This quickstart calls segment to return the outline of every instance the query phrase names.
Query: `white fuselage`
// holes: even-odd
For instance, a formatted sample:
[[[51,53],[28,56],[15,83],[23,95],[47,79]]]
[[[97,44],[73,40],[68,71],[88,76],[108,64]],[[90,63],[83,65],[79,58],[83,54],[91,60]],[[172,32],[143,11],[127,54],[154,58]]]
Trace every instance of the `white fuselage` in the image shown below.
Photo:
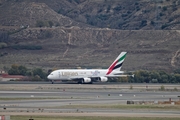
[[[112,71],[111,74],[107,75],[106,75],[108,71],[108,69],[60,69],[62,70],[57,70],[53,71],[49,76],[48,74],[48,79],[55,80],[69,80],[81,78],[89,78],[104,77],[114,77],[118,76],[117,77],[121,75],[114,75],[116,74],[120,74],[124,72],[122,71]]]

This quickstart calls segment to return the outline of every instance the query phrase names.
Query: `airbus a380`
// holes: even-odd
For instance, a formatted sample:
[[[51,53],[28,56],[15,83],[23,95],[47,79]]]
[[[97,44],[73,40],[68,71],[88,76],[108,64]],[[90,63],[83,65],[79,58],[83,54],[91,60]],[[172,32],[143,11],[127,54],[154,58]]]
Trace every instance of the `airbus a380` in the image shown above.
[[[47,78],[53,81],[56,80],[75,81],[79,83],[91,83],[100,81],[103,82],[107,82],[109,76],[110,77],[123,77],[128,75],[122,75],[124,72],[120,70],[125,59],[127,52],[121,52],[120,54],[110,66],[108,69],[62,69],[56,70],[50,73]]]

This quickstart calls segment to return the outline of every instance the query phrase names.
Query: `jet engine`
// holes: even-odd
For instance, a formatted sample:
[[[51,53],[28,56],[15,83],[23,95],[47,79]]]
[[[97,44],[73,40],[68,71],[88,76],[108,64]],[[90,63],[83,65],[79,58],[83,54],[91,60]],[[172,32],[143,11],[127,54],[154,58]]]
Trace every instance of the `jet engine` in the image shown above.
[[[91,83],[91,78],[83,78],[83,82],[86,83]]]
[[[100,77],[100,81],[103,82],[107,82],[108,78],[106,77]]]

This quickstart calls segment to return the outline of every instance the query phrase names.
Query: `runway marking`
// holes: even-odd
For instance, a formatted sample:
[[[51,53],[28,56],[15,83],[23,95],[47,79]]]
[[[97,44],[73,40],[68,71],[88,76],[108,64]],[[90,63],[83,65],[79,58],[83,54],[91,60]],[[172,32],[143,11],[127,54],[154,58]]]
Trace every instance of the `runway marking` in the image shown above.
[[[26,91],[28,92],[20,91],[0,91],[0,93],[65,93],[63,92],[30,92]]]

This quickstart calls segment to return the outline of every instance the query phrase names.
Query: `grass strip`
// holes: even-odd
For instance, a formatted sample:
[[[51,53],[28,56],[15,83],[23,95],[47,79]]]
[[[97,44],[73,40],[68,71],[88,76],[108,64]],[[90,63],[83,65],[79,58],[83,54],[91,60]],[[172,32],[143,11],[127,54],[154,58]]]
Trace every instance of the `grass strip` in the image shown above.
[[[11,116],[11,120],[27,120],[31,119],[36,120],[179,120],[179,118],[165,118],[161,117],[163,118],[155,117],[106,117],[96,116],[98,117],[94,116],[93,117],[91,116],[82,116],[78,117],[74,116]]]

